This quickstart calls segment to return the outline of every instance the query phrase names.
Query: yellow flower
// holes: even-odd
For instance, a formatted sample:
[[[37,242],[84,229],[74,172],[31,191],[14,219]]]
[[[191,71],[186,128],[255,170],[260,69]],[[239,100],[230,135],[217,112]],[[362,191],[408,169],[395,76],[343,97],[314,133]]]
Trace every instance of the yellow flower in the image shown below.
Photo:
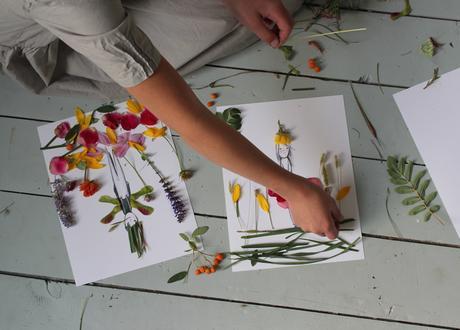
[[[135,142],[129,141],[128,140],[128,145],[133,148],[141,152],[145,151],[146,147],[142,145]]]
[[[126,102],[129,113],[130,112],[137,115],[138,114],[139,114],[144,110],[142,105],[136,100],[134,99],[128,99]]]
[[[155,127],[149,127],[151,128],[147,128],[147,130],[143,132],[144,135],[153,139],[160,137],[164,137],[166,134],[167,127],[163,127],[159,128]]]
[[[232,199],[233,203],[237,203],[239,201],[241,194],[241,187],[238,183],[232,184],[229,183],[229,192],[231,193],[232,197]]]
[[[103,156],[102,152],[97,152],[92,148],[89,149],[83,146],[83,151],[76,153],[67,156],[69,160],[69,171],[77,167],[81,168],[98,169],[102,168],[106,165],[101,163]],[[88,155],[89,152],[92,155]]]
[[[256,198],[260,208],[265,212],[268,213],[270,213],[270,207],[266,197],[257,190],[255,192]]]
[[[285,129],[283,124],[280,123],[280,121],[278,121],[278,131],[275,136],[274,139],[275,144],[279,145],[281,144],[286,145],[291,143],[292,141],[292,137],[289,132]]]
[[[117,136],[116,132],[112,129],[108,127],[106,127],[106,134],[109,139],[111,144],[116,144],[117,142]]]
[[[81,131],[89,127],[91,123],[92,115],[90,114],[86,115],[80,107],[76,107],[75,110],[75,115],[77,122],[80,126],[80,131]]]
[[[279,144],[278,145],[282,144],[286,145],[291,143],[292,141],[292,139],[289,133],[277,133],[275,136],[274,140],[275,144]]]

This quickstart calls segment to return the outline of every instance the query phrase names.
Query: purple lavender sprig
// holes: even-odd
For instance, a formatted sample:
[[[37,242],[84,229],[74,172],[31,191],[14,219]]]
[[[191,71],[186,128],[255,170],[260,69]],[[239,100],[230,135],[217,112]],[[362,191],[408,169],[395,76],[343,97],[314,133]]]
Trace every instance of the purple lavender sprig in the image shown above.
[[[61,222],[64,226],[68,228],[76,224],[75,218],[73,213],[71,209],[71,204],[70,197],[65,194],[67,192],[72,190],[75,186],[75,181],[68,181],[61,179],[56,179],[55,181],[50,183],[52,190],[52,196],[54,200],[58,215]]]
[[[187,214],[186,204],[184,203],[170,181],[165,177],[163,175],[160,170],[156,167],[154,163],[146,153],[140,152],[141,158],[149,164],[149,165],[155,172],[160,179],[159,182],[161,184],[164,191],[170,203],[174,213],[174,215],[178,222],[180,223],[184,221]]]

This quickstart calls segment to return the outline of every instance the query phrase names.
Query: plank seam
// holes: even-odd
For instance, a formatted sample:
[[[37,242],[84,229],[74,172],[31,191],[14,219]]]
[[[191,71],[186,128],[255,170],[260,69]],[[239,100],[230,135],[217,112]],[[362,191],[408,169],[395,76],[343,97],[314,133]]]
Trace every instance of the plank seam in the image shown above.
[[[353,318],[408,325],[417,326],[422,326],[430,328],[453,330],[458,330],[460,328],[448,326],[401,320],[361,315],[323,310],[290,306],[278,305],[274,304],[240,300],[238,299],[230,299],[182,293],[151,289],[141,288],[119,285],[99,283],[90,283],[84,286],[135,292],[170,296],[174,296],[192,299],[198,299],[237,304],[243,304],[255,306],[280,309],[298,311],[308,312],[327,315],[333,315],[342,317]],[[65,279],[47,276],[5,271],[0,271],[0,275],[23,278],[47,281],[48,282],[56,282],[66,284],[75,285],[74,281],[69,279]]]

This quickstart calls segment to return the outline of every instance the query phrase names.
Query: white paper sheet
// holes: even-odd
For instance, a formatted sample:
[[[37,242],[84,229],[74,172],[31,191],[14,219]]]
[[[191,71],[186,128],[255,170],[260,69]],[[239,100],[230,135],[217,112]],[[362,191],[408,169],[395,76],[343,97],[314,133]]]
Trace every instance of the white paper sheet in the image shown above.
[[[358,209],[344,105],[342,96],[333,96],[305,99],[236,105],[232,106],[242,110],[243,124],[240,132],[272,159],[276,162],[274,136],[278,129],[278,119],[289,130],[294,138],[292,145],[292,158],[293,172],[306,177],[320,177],[319,167],[321,153],[328,152],[331,158],[335,154],[339,156],[342,163],[341,180],[341,186],[351,186],[351,190],[348,196],[340,203],[342,212],[346,218],[353,218],[357,220],[346,226],[355,230],[341,232],[339,236],[350,242],[361,237]],[[229,182],[238,182],[242,187],[242,195],[239,203],[244,229],[255,229],[255,218],[259,217],[259,229],[266,230],[271,229],[268,216],[257,207],[253,191],[258,187],[262,192],[266,192],[264,188],[227,170],[223,170],[223,179],[224,183],[230,245],[231,251],[241,251],[241,246],[249,242],[240,238],[241,234],[237,232],[240,228],[231,196],[227,189]],[[293,227],[288,210],[279,207],[274,198],[268,197],[275,229]],[[323,262],[334,262],[364,259],[363,247],[360,241],[356,247],[360,252],[351,251]],[[248,260],[237,264],[232,267],[233,271],[243,271],[279,267],[283,266],[268,264],[257,264],[253,268]],[[283,236],[277,237],[251,239],[250,243],[280,242]],[[332,181],[337,180],[332,161],[329,170]],[[325,239],[309,233],[306,237],[321,240]],[[217,111],[222,111],[231,106],[219,107]],[[317,255],[324,256],[329,254]]]
[[[153,140],[146,138],[146,153],[152,153],[152,159],[165,176],[170,178],[189,210],[185,219],[182,223],[178,223],[175,218],[169,202],[154,171],[143,161],[135,150],[131,148],[125,156],[136,166],[147,184],[153,186],[155,198],[152,202],[145,202],[141,197],[139,201],[154,208],[153,214],[146,216],[135,210],[136,214],[143,223],[145,236],[148,247],[146,253],[140,258],[130,252],[127,232],[122,225],[112,232],[108,232],[110,226],[106,224],[101,224],[99,220],[112,210],[113,205],[98,202],[100,195],[108,195],[115,197],[108,165],[102,169],[90,170],[90,179],[95,179],[102,184],[101,189],[94,195],[88,198],[83,197],[77,186],[74,191],[69,193],[72,203],[72,208],[75,212],[76,225],[66,228],[61,224],[63,234],[76,284],[81,285],[134,270],[185,255],[186,244],[177,233],[184,232],[190,233],[197,227],[185,185],[178,177],[180,169],[177,157],[164,137]],[[131,188],[131,192],[135,192],[144,186],[130,166],[121,158],[121,163]],[[38,128],[40,142],[43,147],[54,135],[53,130],[60,121],[42,126]],[[65,151],[64,147],[59,149],[44,150],[44,156],[47,168],[52,157],[62,155]],[[83,179],[83,171],[76,168],[65,175],[70,179]],[[100,121],[93,126],[102,132],[106,129]],[[123,103],[116,106],[119,112],[125,112],[127,106]],[[123,215],[121,211],[115,218],[113,222],[123,220]],[[142,132],[146,128],[140,124],[133,132]],[[74,117],[66,120],[72,125],[77,122]],[[55,176],[48,172],[50,181],[54,181]],[[102,162],[108,164],[106,156]],[[62,139],[55,143],[63,143]],[[167,138],[171,141],[169,132]]]
[[[458,167],[460,160],[460,154],[457,150],[460,139],[460,92],[460,68],[444,74],[430,86],[424,90],[425,82],[393,95],[407,126],[426,165],[457,233],[460,238],[460,205],[458,195],[458,188],[460,184],[460,178]]]

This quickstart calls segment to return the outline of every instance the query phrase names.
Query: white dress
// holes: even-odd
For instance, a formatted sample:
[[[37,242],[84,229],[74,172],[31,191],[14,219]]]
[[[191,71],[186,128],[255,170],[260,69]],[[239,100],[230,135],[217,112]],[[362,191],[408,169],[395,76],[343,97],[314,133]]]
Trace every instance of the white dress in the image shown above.
[[[33,92],[43,94],[66,94],[97,97],[105,99],[119,99],[127,95],[122,87],[130,87],[138,84],[153,74],[162,56],[184,75],[210,62],[241,50],[257,40],[255,35],[239,24],[220,0],[14,0],[0,0],[0,66],[3,72]],[[289,0],[284,2],[291,14],[303,4],[301,0]]]

